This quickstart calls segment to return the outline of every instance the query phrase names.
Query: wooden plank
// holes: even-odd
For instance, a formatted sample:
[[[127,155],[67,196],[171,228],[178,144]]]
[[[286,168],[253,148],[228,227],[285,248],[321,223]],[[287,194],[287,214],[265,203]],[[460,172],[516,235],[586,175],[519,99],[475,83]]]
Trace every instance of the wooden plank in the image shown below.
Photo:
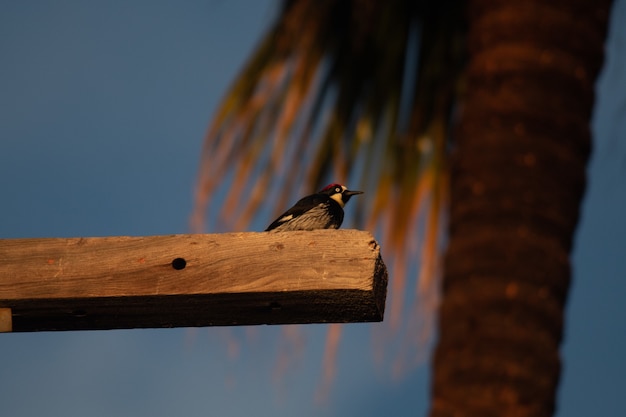
[[[0,308],[0,332],[11,332],[12,330],[12,312],[10,308]]]
[[[321,230],[301,232],[277,232],[124,237],[0,239],[0,309],[10,309],[9,322],[13,331],[71,330],[161,327],[379,321],[383,319],[387,280],[387,274],[378,245],[370,233],[356,230]]]

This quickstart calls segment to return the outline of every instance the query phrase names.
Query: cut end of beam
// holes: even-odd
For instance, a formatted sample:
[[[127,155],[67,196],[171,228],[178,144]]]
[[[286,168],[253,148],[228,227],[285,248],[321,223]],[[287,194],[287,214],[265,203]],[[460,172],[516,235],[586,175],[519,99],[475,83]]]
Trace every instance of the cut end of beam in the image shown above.
[[[12,312],[10,308],[0,308],[0,332],[12,332]]]

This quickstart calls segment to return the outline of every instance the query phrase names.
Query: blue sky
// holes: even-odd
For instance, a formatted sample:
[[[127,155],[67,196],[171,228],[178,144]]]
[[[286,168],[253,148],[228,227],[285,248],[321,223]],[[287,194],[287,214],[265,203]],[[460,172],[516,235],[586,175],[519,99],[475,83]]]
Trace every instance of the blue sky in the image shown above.
[[[170,234],[187,232],[202,140],[214,108],[277,9],[274,1],[111,1],[79,0],[17,2],[0,0],[0,238]],[[428,393],[428,367],[421,367],[398,382],[372,364],[371,325],[347,325],[338,353],[339,369],[328,404],[316,405],[313,394],[319,389],[326,326],[314,325],[298,330],[295,346],[285,345],[281,327],[0,334],[0,416],[173,416],[238,416],[246,414],[286,416],[393,415],[397,416],[424,415]],[[626,309],[622,300],[626,290],[626,186],[626,26],[614,25],[609,43],[607,64],[601,78],[593,128],[596,135],[587,191],[573,257],[574,279],[569,301],[563,357],[564,369],[559,394],[559,416],[626,415],[623,393],[626,386]],[[276,377],[277,354],[285,349],[297,358],[288,374]],[[626,0],[616,1],[613,21],[626,22]]]

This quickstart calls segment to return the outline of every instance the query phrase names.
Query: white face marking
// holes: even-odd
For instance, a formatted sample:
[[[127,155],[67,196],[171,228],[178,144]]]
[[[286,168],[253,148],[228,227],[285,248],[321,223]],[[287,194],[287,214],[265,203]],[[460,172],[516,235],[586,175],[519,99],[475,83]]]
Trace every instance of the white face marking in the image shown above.
[[[346,205],[345,204],[342,199],[342,194],[347,188],[344,186],[339,187],[341,188],[337,187],[334,189],[335,193],[331,195],[331,198],[337,202],[342,208]]]

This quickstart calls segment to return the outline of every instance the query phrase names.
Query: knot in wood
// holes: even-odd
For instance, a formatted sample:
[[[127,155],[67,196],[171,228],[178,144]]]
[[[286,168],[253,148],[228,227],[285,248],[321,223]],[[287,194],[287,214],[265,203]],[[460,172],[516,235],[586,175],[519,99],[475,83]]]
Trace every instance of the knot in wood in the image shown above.
[[[279,251],[283,249],[284,249],[284,245],[281,243],[274,243],[269,246],[271,250]]]

